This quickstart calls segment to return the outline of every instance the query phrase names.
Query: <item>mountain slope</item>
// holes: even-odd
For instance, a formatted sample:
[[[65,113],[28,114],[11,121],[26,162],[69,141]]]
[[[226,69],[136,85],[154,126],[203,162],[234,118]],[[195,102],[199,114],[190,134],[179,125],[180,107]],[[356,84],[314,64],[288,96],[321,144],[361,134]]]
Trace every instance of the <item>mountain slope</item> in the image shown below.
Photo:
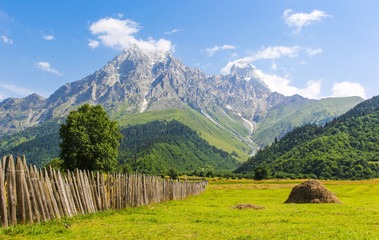
[[[123,164],[129,164],[133,170],[153,174],[158,174],[173,167],[180,171],[191,171],[202,168],[219,170],[228,169],[233,169],[239,165],[238,161],[226,152],[210,145],[204,140],[193,130],[180,122],[174,120],[169,122],[152,121],[146,124],[133,126],[123,129],[121,132],[125,137],[119,148],[120,151],[119,162]]]
[[[252,172],[258,166],[264,164],[268,165],[274,172],[280,173],[293,174],[298,176],[304,174],[321,178],[331,178],[354,179],[371,178],[379,175],[379,96],[378,96],[361,103],[346,113],[322,126],[312,125],[307,125],[296,129],[290,132],[279,141],[268,147],[249,160],[236,170],[236,172]]]
[[[363,101],[363,99],[359,97],[328,98],[317,101],[308,99],[304,100],[301,96],[296,95],[291,98],[284,101],[271,109],[265,117],[257,123],[257,130],[253,133],[252,138],[253,141],[262,146],[266,146],[272,143],[275,137],[281,138],[287,132],[299,126],[306,124],[313,124],[322,125],[336,117],[348,111],[359,103]]]

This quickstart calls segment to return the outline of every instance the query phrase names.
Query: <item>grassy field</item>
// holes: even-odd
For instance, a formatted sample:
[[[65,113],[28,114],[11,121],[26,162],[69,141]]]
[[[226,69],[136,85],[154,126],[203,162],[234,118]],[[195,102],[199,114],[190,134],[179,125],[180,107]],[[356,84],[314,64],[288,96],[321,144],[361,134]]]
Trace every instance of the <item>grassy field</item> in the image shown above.
[[[194,196],[182,201],[175,201],[119,211],[111,211],[45,223],[38,225],[28,225],[0,230],[0,239],[379,239],[379,179],[360,181],[321,181],[327,188],[336,194],[343,204],[284,204],[293,186],[301,182],[300,180],[262,181],[245,180],[211,181],[207,190],[198,196]],[[230,208],[239,203],[250,203],[267,208],[263,210],[255,210],[249,209],[239,210]]]

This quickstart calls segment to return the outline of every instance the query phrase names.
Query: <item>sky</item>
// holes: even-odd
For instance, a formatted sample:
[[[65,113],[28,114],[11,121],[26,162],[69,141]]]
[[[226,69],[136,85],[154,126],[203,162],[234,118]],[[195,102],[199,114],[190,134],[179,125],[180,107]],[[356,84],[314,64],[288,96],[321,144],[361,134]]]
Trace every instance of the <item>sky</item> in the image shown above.
[[[0,100],[11,97],[19,98],[35,93],[47,98],[62,85],[81,79],[101,68],[123,50],[134,44],[150,51],[170,51],[187,66],[197,68],[208,74],[228,74],[231,65],[235,62],[247,62],[255,66],[257,75],[273,90],[288,96],[295,94],[314,99],[329,97],[358,96],[369,98],[379,94],[379,82],[377,77],[379,68],[379,0],[320,0],[316,1],[294,0],[270,1],[248,0],[219,1],[203,0],[182,1],[178,0],[156,1],[136,0],[112,1],[83,0],[47,1],[5,0],[0,2]]]

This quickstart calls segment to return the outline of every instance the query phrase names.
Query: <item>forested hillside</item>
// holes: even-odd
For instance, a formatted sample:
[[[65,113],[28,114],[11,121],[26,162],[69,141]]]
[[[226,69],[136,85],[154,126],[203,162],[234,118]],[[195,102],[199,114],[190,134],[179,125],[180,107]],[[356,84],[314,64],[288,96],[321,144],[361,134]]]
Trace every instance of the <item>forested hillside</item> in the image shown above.
[[[213,169],[217,170],[228,169],[235,169],[239,164],[230,154],[211,145],[199,136],[195,131],[183,124],[175,120],[169,122],[165,121],[155,121],[145,124],[125,128],[120,132],[125,136],[119,148],[120,153],[119,158],[120,164],[128,164],[134,170],[146,173],[157,174],[170,168],[173,167],[180,171],[190,171],[202,169]]]
[[[26,156],[28,163],[39,166],[42,166],[51,160],[51,159],[59,156],[59,136],[58,132],[60,127],[58,119],[54,119],[39,125],[31,127],[21,132],[15,134],[4,136],[0,138],[0,156],[3,156],[7,154],[12,154],[15,156],[27,155]]]
[[[261,165],[268,165],[275,176],[307,177],[328,178],[355,179],[371,178],[378,176],[379,170],[379,96],[361,103],[346,113],[323,126],[311,125],[307,125],[295,129],[287,134],[281,139],[275,142],[270,146],[259,152],[235,171],[239,173],[246,173],[254,171],[255,168]]]

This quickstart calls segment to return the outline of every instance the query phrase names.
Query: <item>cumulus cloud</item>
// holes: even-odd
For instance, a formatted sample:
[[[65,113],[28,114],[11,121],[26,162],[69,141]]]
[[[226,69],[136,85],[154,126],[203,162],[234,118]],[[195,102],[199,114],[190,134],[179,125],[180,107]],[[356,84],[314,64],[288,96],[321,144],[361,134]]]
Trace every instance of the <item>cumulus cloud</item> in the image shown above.
[[[54,40],[55,39],[53,35],[43,35],[43,38],[46,40]]]
[[[36,62],[36,67],[46,72],[49,72],[60,76],[62,75],[58,70],[51,68],[50,64],[47,62],[38,62],[37,64]]]
[[[132,20],[128,19],[123,20],[107,17],[109,18],[104,18],[92,23],[89,29],[92,34],[98,38],[95,40],[89,39],[89,46],[93,48],[97,47],[101,44],[105,46],[120,50],[126,49],[132,45],[136,45],[142,49],[152,52],[165,52],[173,49],[170,41],[165,39],[155,40],[149,37],[147,40],[137,39],[134,35],[138,32],[140,28],[138,24]]]
[[[294,11],[292,9],[288,9],[283,12],[283,17],[287,25],[296,29],[292,31],[295,33],[299,33],[302,29],[303,27],[308,25],[314,22],[320,22],[322,18],[331,17],[331,15],[329,15],[323,11],[317,10],[313,10],[313,11],[309,13],[305,13],[299,12],[301,13],[296,13],[290,14]]]
[[[221,46],[217,46],[217,45],[212,48],[206,48],[205,51],[209,54],[207,55],[211,56],[216,52],[222,50],[229,50],[236,49],[236,47],[232,45],[229,45],[225,44]]]
[[[358,83],[346,81],[342,81],[344,82],[338,82],[334,83],[332,90],[332,97],[339,97],[358,96],[364,98],[366,98],[365,90],[363,86]]]
[[[15,85],[9,84],[0,84],[0,87],[14,93],[22,95],[29,95],[33,93],[33,91],[25,88],[20,87]],[[0,100],[2,98],[5,98],[5,96],[0,96]]]
[[[182,31],[181,29],[174,29],[172,30],[164,33],[167,35],[170,35],[174,33]]]
[[[4,43],[9,44],[13,44],[13,40],[10,39],[3,35],[0,35],[0,36]]]
[[[313,80],[308,81],[305,87],[303,88],[298,88],[290,85],[290,80],[284,77],[281,77],[275,74],[268,74],[258,69],[256,69],[256,73],[258,76],[272,91],[280,93],[286,96],[291,96],[297,94],[301,95],[301,96],[313,99],[318,99],[321,91],[321,80],[315,81],[311,81]]]

